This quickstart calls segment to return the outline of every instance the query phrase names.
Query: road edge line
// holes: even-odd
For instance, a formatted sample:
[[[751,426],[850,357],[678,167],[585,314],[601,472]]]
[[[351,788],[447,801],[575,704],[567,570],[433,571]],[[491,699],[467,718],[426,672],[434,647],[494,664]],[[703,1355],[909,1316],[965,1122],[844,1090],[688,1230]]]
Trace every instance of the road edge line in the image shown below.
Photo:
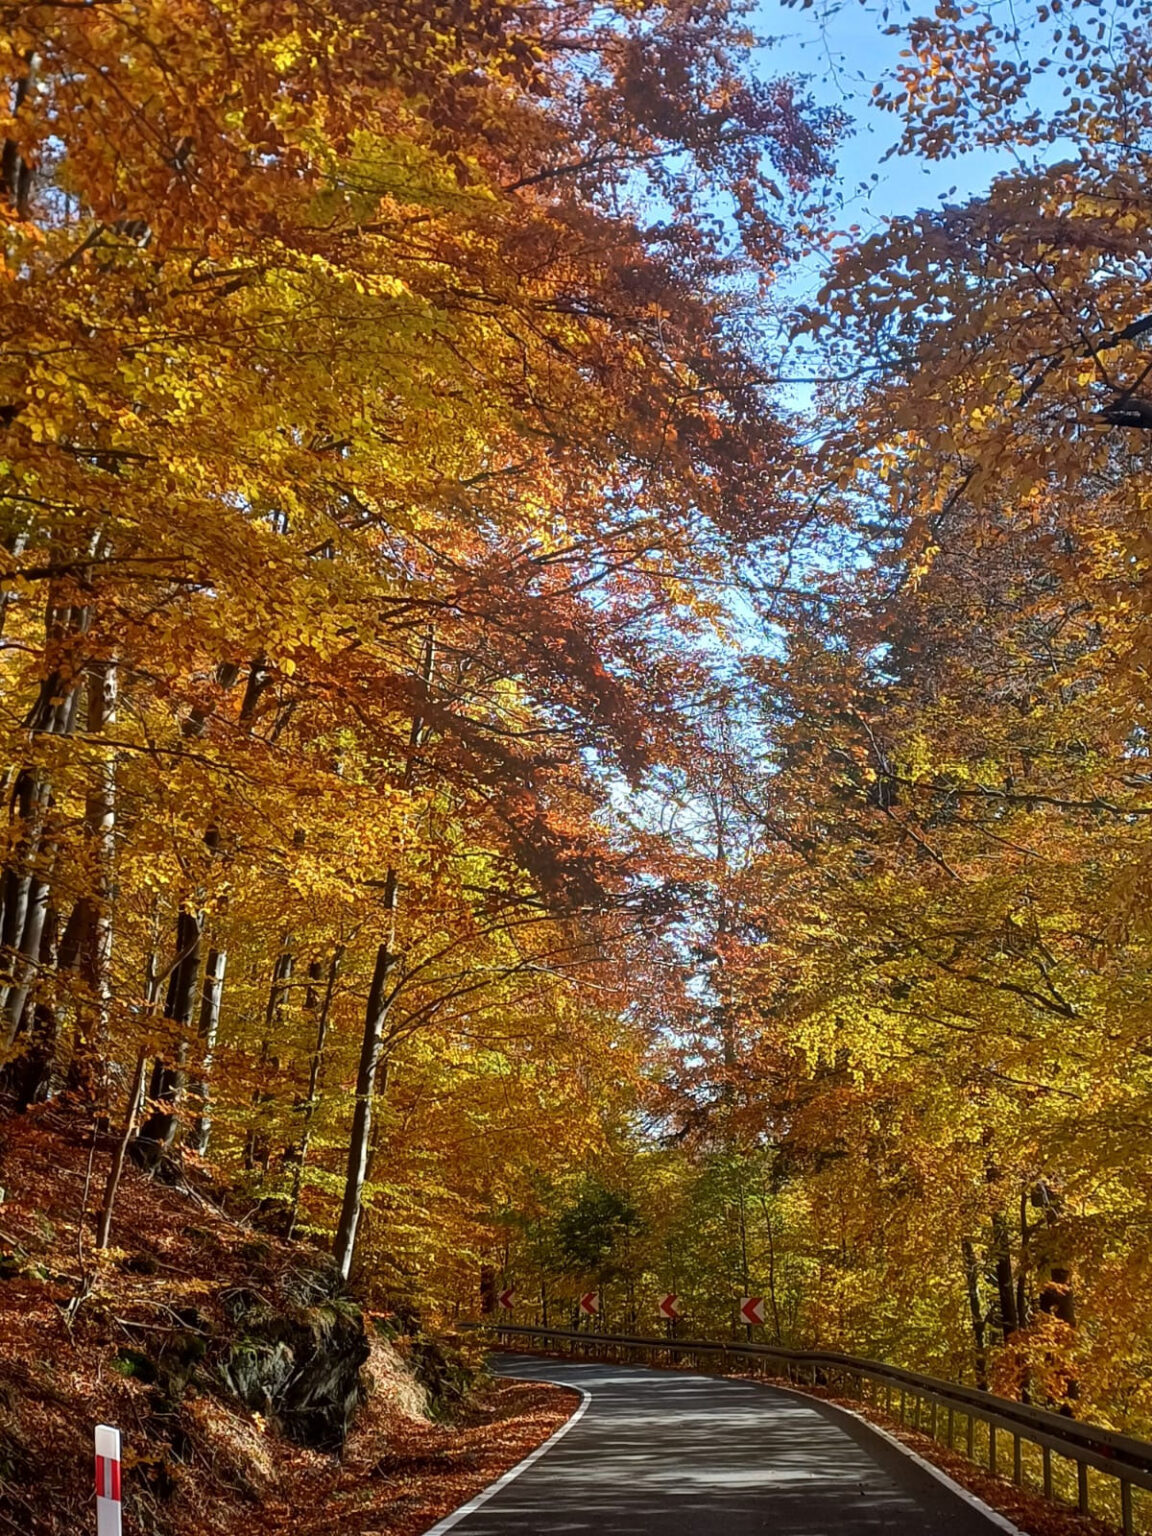
[[[592,1394],[584,1389],[565,1382],[552,1383],[580,1393],[582,1401],[571,1416],[545,1441],[522,1460],[453,1512],[423,1533],[423,1536],[441,1536],[478,1509],[542,1457],[575,1426],[584,1415],[592,1401]],[[536,1381],[544,1378],[529,1378]]]
[[[793,1388],[770,1383],[763,1384],[807,1404],[817,1403],[853,1419],[896,1449],[990,1522],[992,1526],[1009,1536],[1027,1536],[1027,1533],[939,1467],[917,1452],[896,1436],[861,1413],[838,1402],[833,1402]]]

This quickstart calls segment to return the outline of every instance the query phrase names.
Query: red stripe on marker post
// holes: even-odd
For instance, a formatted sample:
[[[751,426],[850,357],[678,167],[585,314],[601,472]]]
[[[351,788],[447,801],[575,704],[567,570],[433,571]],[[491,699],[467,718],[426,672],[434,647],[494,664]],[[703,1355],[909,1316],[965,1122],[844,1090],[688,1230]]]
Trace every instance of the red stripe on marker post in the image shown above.
[[[96,1492],[98,1496],[118,1502],[121,1500],[120,1462],[109,1457],[97,1455],[95,1459],[96,1463],[96,1474],[95,1478]]]
[[[109,1426],[99,1424],[95,1429],[95,1482],[97,1517],[97,1536],[122,1536],[121,1506],[121,1443],[119,1430]]]

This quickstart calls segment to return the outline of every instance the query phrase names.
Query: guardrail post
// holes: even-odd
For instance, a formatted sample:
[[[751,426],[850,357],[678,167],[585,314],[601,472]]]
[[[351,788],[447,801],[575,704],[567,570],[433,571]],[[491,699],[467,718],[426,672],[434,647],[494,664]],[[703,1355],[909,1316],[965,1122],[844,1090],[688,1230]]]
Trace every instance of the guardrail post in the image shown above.
[[[1133,1512],[1131,1484],[1125,1479],[1120,1479],[1122,1519],[1122,1528],[1125,1536],[1133,1536]]]
[[[1016,1486],[1022,1486],[1022,1455],[1021,1438],[1019,1434],[1013,1434],[1013,1480]]]
[[[1087,1474],[1088,1470],[1087,1465],[1083,1462],[1077,1459],[1078,1512],[1084,1515],[1090,1514],[1088,1478]]]
[[[950,1450],[952,1449],[954,1442],[954,1422],[955,1410],[950,1404],[947,1411],[947,1443]]]
[[[930,1435],[934,1441],[937,1437],[937,1424],[938,1408],[936,1400],[932,1399],[930,1407]]]
[[[901,1423],[905,1423],[905,1418],[906,1396],[905,1389],[901,1386],[900,1394],[899,1417]]]
[[[973,1413],[970,1410],[967,1414],[967,1455],[969,1460],[974,1460],[974,1425],[975,1421]]]
[[[1044,1445],[1042,1449],[1043,1491],[1046,1498],[1051,1498],[1053,1493],[1051,1451],[1050,1446]]]
[[[996,1437],[996,1426],[990,1420],[988,1425],[989,1435],[989,1470],[995,1476],[997,1472]]]

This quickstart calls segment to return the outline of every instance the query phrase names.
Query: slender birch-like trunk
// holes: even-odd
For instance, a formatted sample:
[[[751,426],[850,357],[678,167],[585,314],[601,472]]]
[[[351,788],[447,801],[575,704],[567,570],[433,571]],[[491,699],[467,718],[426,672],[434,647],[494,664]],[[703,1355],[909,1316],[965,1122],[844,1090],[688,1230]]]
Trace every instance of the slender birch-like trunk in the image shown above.
[[[284,1002],[294,969],[294,957],[291,934],[285,932],[283,936],[270,987],[265,1011],[263,1035],[258,1059],[261,1073],[275,1075],[279,1067],[279,1058],[274,1054],[273,1045],[283,1018]],[[252,1098],[254,1121],[246,1136],[244,1162],[249,1170],[262,1169],[262,1178],[267,1178],[271,1156],[271,1138],[266,1115],[261,1113],[261,1107],[272,1102],[274,1095],[261,1083],[254,1092]]]
[[[386,873],[383,906],[386,936],[377,951],[365,1017],[341,1210],[333,1251],[343,1279],[351,1274],[371,1146],[373,1103],[388,1011],[394,994],[390,981],[401,956],[396,953],[396,920],[399,883],[398,872],[393,866]],[[402,783],[406,789],[411,787],[417,750],[423,731],[423,719],[418,711],[413,716]],[[435,641],[431,631],[426,639],[421,665],[421,679],[426,698],[430,690],[435,658]]]
[[[106,1183],[97,1229],[95,1248],[102,1249],[108,1247],[113,1212],[125,1162],[134,1136],[137,1120],[143,1100],[149,1048],[146,1042],[140,1046],[130,1093],[124,1128],[115,1150]]]
[[[155,1106],[141,1128],[133,1145],[133,1156],[144,1166],[154,1168],[174,1142],[179,1125],[179,1105],[184,1093],[190,1038],[200,980],[205,914],[200,895],[183,905],[178,916],[176,941],[179,959],[171,977],[164,1013],[173,1026],[163,1057],[154,1064],[150,1094]],[[261,659],[252,663],[239,716],[240,727],[248,726],[269,676]],[[193,710],[181,729],[186,740],[201,739],[214,708],[210,706]],[[239,679],[240,667],[224,662],[216,669],[215,680],[219,687],[229,691]],[[218,827],[209,826],[204,841],[211,857],[217,854],[220,836]],[[224,957],[218,957],[222,978]]]
[[[119,685],[116,662],[108,660],[91,664],[88,672],[86,732],[95,754],[85,805],[84,837],[88,853],[90,888],[77,900],[60,947],[59,969],[77,969],[84,989],[77,1008],[74,1048],[69,1073],[69,1086],[94,1100],[102,1092],[111,1002],[111,960],[113,936],[112,900],[115,854],[116,794],[117,763],[114,749],[101,740],[116,718]]]
[[[18,770],[12,793],[13,812],[21,825],[14,856],[5,870],[3,885],[4,924],[0,939],[4,964],[0,978],[0,1049],[10,1050],[24,1023],[26,1009],[38,974],[41,945],[49,909],[60,832],[54,817],[52,785],[48,772],[33,760]],[[33,749],[41,737],[71,735],[75,727],[80,677],[58,663],[42,681],[38,696],[25,722]],[[59,646],[88,631],[91,610],[85,606],[63,606],[51,595],[47,606],[45,623],[47,647]]]
[[[207,1151],[211,1131],[210,1078],[219,1023],[227,953],[212,947],[206,961],[199,1022],[200,1052],[197,1078],[189,1084],[189,1095],[199,1106],[188,1140],[191,1149],[202,1155]]]
[[[58,1025],[54,1001],[46,996],[35,998],[22,1026],[23,1051],[11,1074],[17,1090],[17,1102],[21,1113],[33,1104],[48,1099],[57,1081]],[[49,906],[40,938],[37,969],[39,974],[49,974],[57,967],[58,915]]]
[[[98,1223],[96,1247],[102,1249],[108,1246],[112,1217],[125,1162],[132,1147],[138,1118],[143,1105],[149,1055],[152,1048],[152,1043],[147,1034],[140,1044],[122,1133],[115,1149],[107,1178]],[[154,946],[148,961],[146,981],[146,1011],[150,1029],[159,993],[156,952]]]
[[[347,1279],[350,1275],[362,1209],[370,1146],[374,1097],[389,1003],[389,983],[398,958],[393,950],[394,928],[390,927],[388,938],[378,946],[365,1016],[365,1023],[357,1075],[354,1107],[341,1212],[334,1245],[334,1253],[342,1278]],[[384,909],[395,919],[397,880],[394,870],[388,870]]]
[[[309,1072],[308,1094],[304,1104],[301,1135],[297,1151],[287,1237],[291,1237],[298,1215],[303,1176],[309,1150],[314,1118],[319,1101],[319,1088],[327,1035],[336,982],[345,946],[341,943],[334,950],[330,960],[323,999],[318,998],[313,984],[320,979],[320,965],[314,961],[309,973],[310,981],[307,999],[308,1013],[315,1018],[316,1030]]]

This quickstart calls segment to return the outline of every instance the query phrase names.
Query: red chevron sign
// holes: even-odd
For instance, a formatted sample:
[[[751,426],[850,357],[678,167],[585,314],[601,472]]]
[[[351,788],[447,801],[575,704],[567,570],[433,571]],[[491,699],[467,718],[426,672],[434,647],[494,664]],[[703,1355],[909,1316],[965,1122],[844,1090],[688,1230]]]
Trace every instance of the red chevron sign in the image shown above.
[[[658,1310],[663,1317],[672,1321],[681,1316],[681,1310],[678,1300],[678,1296],[674,1293],[669,1293],[663,1297],[658,1306]]]
[[[764,1300],[760,1297],[742,1297],[740,1304],[740,1313],[743,1320],[748,1324],[754,1326],[761,1326],[765,1323],[764,1306]]]
[[[510,1286],[499,1293],[497,1298],[498,1306],[505,1310],[512,1310],[513,1306],[513,1301],[516,1291],[516,1286]]]
[[[579,1309],[587,1315],[594,1315],[600,1312],[600,1295],[598,1291],[594,1291],[582,1294],[579,1300]]]

